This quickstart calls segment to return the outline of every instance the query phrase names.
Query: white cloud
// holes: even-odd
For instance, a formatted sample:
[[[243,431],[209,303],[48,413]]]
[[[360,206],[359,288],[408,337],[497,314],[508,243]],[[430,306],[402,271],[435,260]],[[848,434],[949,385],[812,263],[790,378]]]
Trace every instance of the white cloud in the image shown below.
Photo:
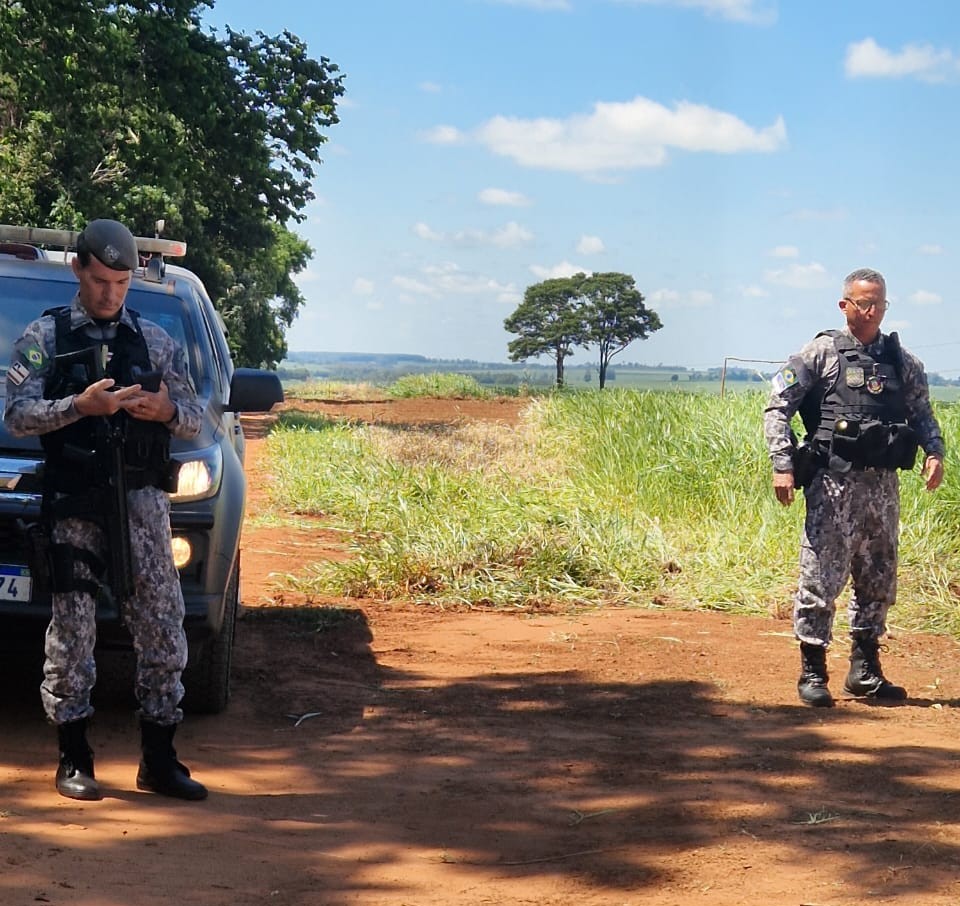
[[[423,280],[403,275],[397,275],[392,278],[392,284],[403,293],[412,296],[422,296],[435,297],[439,296],[438,290],[428,282]]]
[[[944,250],[943,246],[937,243],[933,243],[929,244],[924,244],[918,247],[918,252],[923,255],[935,256],[943,254]]]
[[[442,93],[442,87],[440,84],[428,80],[420,83],[420,90],[426,93],[437,94]]]
[[[512,221],[491,232],[475,229],[467,229],[449,233],[437,232],[421,221],[413,226],[413,232],[419,238],[433,242],[444,242],[455,245],[467,247],[493,246],[499,248],[512,248],[519,247],[530,242],[535,238],[533,233],[516,222]]]
[[[775,151],[786,145],[786,128],[781,116],[767,128],[754,129],[732,114],[682,100],[672,110],[650,99],[639,96],[628,102],[597,102],[589,114],[575,114],[562,119],[495,116],[474,130],[473,137],[492,152],[527,167],[579,173],[585,175],[663,165],[669,149],[697,152],[730,153]]]
[[[769,283],[794,289],[820,289],[829,285],[828,275],[823,265],[815,262],[806,265],[796,264],[791,264],[782,269],[767,270],[764,274],[764,279]]]
[[[879,46],[873,38],[867,38],[862,41],[848,44],[845,61],[845,72],[849,78],[890,78],[913,77],[930,82],[942,81],[958,74],[958,60],[950,50],[938,50],[928,44],[907,44],[897,53]]]
[[[359,277],[354,280],[353,287],[354,294],[359,295],[371,295],[374,291],[375,287],[374,282],[364,277]]]
[[[490,241],[494,246],[501,248],[514,248],[528,243],[534,239],[534,234],[515,222],[511,221],[491,234]]]
[[[648,295],[648,302],[655,303],[668,306],[679,301],[681,297],[679,292],[673,290],[659,289],[652,292]]]
[[[634,4],[651,4],[666,5],[701,10],[708,15],[732,21],[761,25],[772,25],[777,19],[777,11],[775,6],[763,0],[619,0],[619,2]]]
[[[455,145],[464,142],[464,137],[460,130],[455,127],[446,125],[440,125],[420,133],[421,140],[431,144],[446,145]]]
[[[506,206],[521,207],[528,206],[532,203],[526,196],[519,192],[495,188],[487,188],[478,193],[478,199],[484,204],[496,206]]]
[[[569,277],[579,273],[591,273],[590,269],[570,263],[566,260],[556,265],[550,267],[539,265],[530,265],[530,271],[541,280]]]
[[[426,223],[419,222],[414,225],[413,230],[414,234],[419,238],[430,241],[440,241],[443,239],[443,235],[432,230]]]
[[[714,301],[714,296],[712,292],[705,290],[693,290],[682,292],[669,289],[658,289],[648,295],[647,300],[654,309],[695,308],[701,308],[712,305]]]
[[[769,292],[760,286],[754,284],[744,286],[739,290],[744,298],[753,299],[761,299],[769,297]]]
[[[773,247],[768,253],[770,257],[779,258],[795,258],[799,257],[799,250],[796,246],[786,245]]]
[[[942,304],[943,300],[942,296],[937,293],[924,290],[918,290],[908,297],[910,302],[914,304],[923,306],[930,305],[937,305]]]
[[[392,278],[392,284],[402,293],[401,300],[410,302],[416,301],[415,297],[431,299],[444,299],[452,295],[488,297],[499,303],[516,299],[520,291],[514,284],[500,282],[492,278],[477,274],[465,273],[456,263],[449,262],[438,265],[424,266],[416,276],[398,275]]]
[[[578,253],[588,255],[595,254],[599,254],[605,251],[605,246],[603,242],[599,237],[586,235],[584,233],[579,240],[576,249]]]

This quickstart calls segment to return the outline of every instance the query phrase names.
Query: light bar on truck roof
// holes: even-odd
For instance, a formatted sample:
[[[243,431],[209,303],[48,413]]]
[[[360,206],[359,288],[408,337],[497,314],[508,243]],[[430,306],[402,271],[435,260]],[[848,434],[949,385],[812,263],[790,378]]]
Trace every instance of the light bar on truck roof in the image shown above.
[[[80,232],[76,231],[6,225],[0,225],[0,241],[16,241],[41,246],[51,246],[64,249],[75,249]],[[174,257],[182,257],[186,254],[187,246],[185,241],[163,239],[151,237],[135,237],[139,253],[158,254]]]

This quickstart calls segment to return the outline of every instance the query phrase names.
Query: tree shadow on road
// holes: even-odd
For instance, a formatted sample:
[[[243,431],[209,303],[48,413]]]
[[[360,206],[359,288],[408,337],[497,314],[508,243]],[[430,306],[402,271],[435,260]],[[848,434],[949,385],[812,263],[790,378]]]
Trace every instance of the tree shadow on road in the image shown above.
[[[937,830],[955,821],[959,748],[951,735],[931,747],[897,743],[896,727],[871,710],[825,713],[788,704],[759,707],[703,679],[598,680],[587,664],[563,669],[509,669],[444,676],[423,668],[424,659],[393,651],[389,668],[378,661],[372,632],[362,609],[280,608],[257,613],[240,624],[234,701],[226,714],[188,720],[182,731],[190,752],[222,781],[202,806],[159,803],[156,808],[182,816],[183,822],[147,833],[164,852],[245,852],[247,860],[167,882],[167,897],[193,885],[196,903],[221,902],[211,890],[230,891],[231,903],[261,902],[250,892],[269,885],[285,903],[414,902],[418,896],[399,879],[436,871],[503,891],[510,883],[559,878],[583,891],[649,892],[694,883],[699,859],[770,859],[764,883],[775,886],[777,869],[816,877],[821,859],[839,860],[846,894],[868,897],[881,877],[885,894],[915,897],[937,891],[955,879],[960,856],[957,838]],[[6,755],[0,791],[18,819],[0,824],[9,851],[24,859],[44,848],[42,823],[63,814],[62,803],[33,805],[17,772],[17,751],[51,742],[42,718],[25,722],[27,698],[0,714],[0,735],[16,738]],[[96,842],[96,857],[123,866],[134,861],[128,845],[106,835]],[[100,716],[111,740],[127,726],[126,709],[116,700]],[[83,822],[92,827],[118,819],[99,804],[83,807]],[[873,740],[851,742],[843,727],[876,720]],[[22,898],[37,889],[8,878],[0,888]],[[54,858],[47,879],[63,868]]]

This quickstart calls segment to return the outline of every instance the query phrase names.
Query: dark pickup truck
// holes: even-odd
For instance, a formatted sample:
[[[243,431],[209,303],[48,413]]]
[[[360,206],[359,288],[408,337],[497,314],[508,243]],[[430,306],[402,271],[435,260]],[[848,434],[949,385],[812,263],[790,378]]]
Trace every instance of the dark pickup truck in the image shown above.
[[[231,662],[240,587],[240,539],[245,507],[244,440],[239,413],[267,411],[284,398],[279,378],[274,372],[234,367],[221,320],[200,280],[191,271],[165,263],[164,255],[184,255],[184,243],[140,237],[137,244],[146,264],[135,273],[125,304],[164,328],[184,349],[204,413],[202,432],[190,441],[173,440],[172,455],[182,463],[177,490],[171,494],[173,547],[186,606],[185,626],[190,646],[190,661],[183,680],[187,691],[184,707],[197,713],[217,713],[225,708],[229,699]],[[13,438],[0,423],[0,648],[8,649],[41,644],[50,609],[49,597],[41,592],[29,573],[24,529],[38,519],[43,456],[37,437]],[[77,234],[66,231],[0,226],[0,364],[5,375],[13,344],[28,323],[50,307],[69,304],[77,289],[68,256]],[[107,589],[98,603],[98,645],[102,648],[130,648],[131,642]]]

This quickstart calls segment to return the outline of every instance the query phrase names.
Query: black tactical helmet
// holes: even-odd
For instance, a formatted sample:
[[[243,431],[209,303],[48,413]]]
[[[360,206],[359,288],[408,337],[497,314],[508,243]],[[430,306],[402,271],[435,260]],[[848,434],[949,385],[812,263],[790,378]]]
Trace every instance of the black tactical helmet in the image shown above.
[[[139,265],[139,258],[136,241],[129,229],[119,222],[108,219],[99,219],[89,222],[79,236],[77,242],[77,251],[81,254],[88,253],[93,255],[102,263],[113,270],[135,270]]]

